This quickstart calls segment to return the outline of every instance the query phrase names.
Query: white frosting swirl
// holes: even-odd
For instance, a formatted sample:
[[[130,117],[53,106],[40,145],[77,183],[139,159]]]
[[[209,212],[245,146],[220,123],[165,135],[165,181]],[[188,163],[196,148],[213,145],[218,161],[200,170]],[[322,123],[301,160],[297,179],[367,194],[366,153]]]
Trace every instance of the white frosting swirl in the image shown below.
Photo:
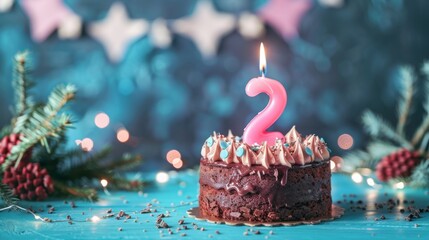
[[[285,136],[285,144],[279,139],[274,146],[270,147],[264,142],[262,146],[250,146],[242,141],[240,137],[235,137],[230,131],[227,136],[215,133],[207,139],[202,147],[201,154],[203,158],[211,162],[218,161],[222,161],[226,163],[241,163],[246,166],[257,165],[261,165],[268,169],[270,165],[282,165],[290,167],[293,165],[304,165],[316,161],[321,161],[329,159],[329,151],[324,140],[315,135],[310,135],[303,139],[294,126]]]

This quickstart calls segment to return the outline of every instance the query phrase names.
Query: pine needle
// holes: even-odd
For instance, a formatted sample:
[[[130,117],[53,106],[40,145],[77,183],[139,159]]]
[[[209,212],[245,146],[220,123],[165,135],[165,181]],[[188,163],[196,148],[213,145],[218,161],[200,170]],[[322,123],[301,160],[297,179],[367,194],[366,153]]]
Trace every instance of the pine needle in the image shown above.
[[[48,99],[48,102],[43,106],[37,106],[17,118],[13,131],[15,133],[21,134],[21,142],[12,148],[11,152],[3,165],[1,166],[3,170],[7,169],[13,162],[18,160],[27,150],[39,142],[49,151],[49,148],[47,139],[50,137],[57,138],[64,134],[64,131],[71,126],[70,115],[63,113],[59,113],[66,103],[75,97],[76,88],[72,85],[67,85],[63,86],[61,85],[54,89]]]
[[[396,131],[399,135],[404,136],[404,128],[411,108],[412,102],[413,97],[415,93],[414,88],[415,81],[415,77],[411,68],[409,67],[402,67],[400,70],[401,79],[402,81],[402,85],[400,95],[400,101],[398,107],[398,121]]]
[[[368,152],[372,157],[373,159],[377,161],[383,157],[388,155],[398,150],[400,148],[388,142],[384,141],[377,140],[369,143],[367,147]]]
[[[19,199],[15,197],[12,190],[8,185],[1,183],[0,184],[0,197],[7,206],[13,205],[17,203],[19,200]]]
[[[372,112],[367,110],[368,111],[365,111],[362,118],[365,130],[373,137],[376,138],[385,138],[388,140],[398,143],[403,146],[407,148],[412,148],[411,144],[402,136],[400,135],[395,131],[393,129],[387,122],[380,117],[376,115]]]
[[[92,202],[93,201],[97,201],[98,199],[98,195],[96,190],[92,188],[74,187],[65,185],[65,184],[59,181],[54,181],[55,191],[56,189],[55,194],[59,196],[68,196],[76,198],[81,198],[86,199]]]
[[[28,61],[28,52],[24,51],[15,55],[15,74],[13,82],[13,85],[15,89],[15,112],[16,116],[20,116],[26,111],[29,106],[30,101],[28,97],[28,89],[30,85],[28,78],[29,69],[27,65]]]
[[[415,187],[429,188],[429,159],[426,160],[425,160],[419,165],[415,168],[411,177],[411,185]]]
[[[429,127],[429,62],[425,62],[422,68],[422,72],[426,75],[425,84],[425,98],[423,103],[423,107],[425,111],[425,115],[421,125],[419,127],[415,133],[412,139],[412,144],[415,146],[419,143],[426,132],[428,131]]]

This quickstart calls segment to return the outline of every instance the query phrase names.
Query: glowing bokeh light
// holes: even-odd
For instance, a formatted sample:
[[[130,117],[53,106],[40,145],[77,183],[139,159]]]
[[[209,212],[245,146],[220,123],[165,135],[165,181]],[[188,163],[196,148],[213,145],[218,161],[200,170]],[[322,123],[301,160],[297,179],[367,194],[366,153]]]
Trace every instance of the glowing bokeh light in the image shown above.
[[[156,175],[156,181],[159,183],[166,183],[169,179],[169,175],[165,172],[158,172]]]
[[[93,140],[89,138],[85,138],[81,141],[80,145],[83,151],[87,151],[88,152],[92,150],[94,146]]]
[[[367,178],[367,180],[366,181],[369,186],[374,186],[375,184],[375,182],[373,178]]]
[[[338,145],[341,149],[346,150],[350,149],[353,145],[354,141],[352,136],[348,134],[343,134],[338,137],[338,142],[337,140]]]
[[[181,155],[179,151],[174,149],[173,149],[169,151],[168,151],[166,155],[166,158],[168,162],[172,164],[174,159],[179,158],[180,160],[181,156]]]
[[[342,158],[338,156],[332,156],[331,159],[330,166],[332,171],[334,172],[339,170],[340,168],[341,170],[342,161],[343,163],[343,158]]]
[[[117,132],[117,137],[118,141],[124,143],[128,141],[130,137],[130,135],[128,131],[124,128],[120,128]]]
[[[369,168],[362,168],[361,167],[360,172],[363,176],[370,176],[372,174],[372,170]]]
[[[351,176],[352,180],[356,183],[361,183],[363,180],[363,178],[361,174],[357,172],[353,172]]]
[[[95,116],[94,121],[95,125],[99,128],[105,128],[109,125],[110,121],[110,120],[109,116],[105,113],[99,113]]]
[[[179,158],[175,158],[172,162],[173,167],[177,168],[175,169],[180,169],[183,165],[183,161]]]
[[[101,219],[101,218],[97,216],[93,216],[93,218],[92,216],[90,220],[95,223],[99,222]]]
[[[330,161],[330,166],[331,170],[335,170],[336,166],[335,162],[331,160]]]
[[[100,182],[100,184],[103,186],[101,187],[106,187],[108,185],[108,181],[106,179],[102,179]]]
[[[395,184],[394,187],[398,189],[404,189],[405,185],[404,182],[399,182]]]

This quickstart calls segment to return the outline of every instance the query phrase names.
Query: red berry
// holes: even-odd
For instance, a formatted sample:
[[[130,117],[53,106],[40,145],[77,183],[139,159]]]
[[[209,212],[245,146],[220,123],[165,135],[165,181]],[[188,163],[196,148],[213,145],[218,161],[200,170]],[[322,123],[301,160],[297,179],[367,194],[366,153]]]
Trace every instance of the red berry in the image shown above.
[[[387,181],[393,178],[402,177],[407,177],[411,175],[412,171],[415,167],[421,160],[422,156],[418,151],[411,151],[404,148],[390,154],[382,158],[376,167],[376,174],[377,178],[381,181]]]
[[[46,169],[40,167],[38,163],[23,163],[23,162],[16,167],[12,166],[7,169],[4,173],[3,178],[3,183],[9,185],[13,190],[15,194],[20,198],[24,200],[36,200],[40,201],[46,199],[50,193],[53,193],[54,189],[53,183]]]

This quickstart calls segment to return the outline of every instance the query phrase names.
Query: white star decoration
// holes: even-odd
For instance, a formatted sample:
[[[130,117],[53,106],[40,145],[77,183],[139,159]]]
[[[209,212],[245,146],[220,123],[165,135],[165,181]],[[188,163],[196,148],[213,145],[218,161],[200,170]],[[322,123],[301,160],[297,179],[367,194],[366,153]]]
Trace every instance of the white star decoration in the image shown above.
[[[14,0],[0,0],[0,12],[5,12],[9,11],[12,7],[14,2]]]
[[[129,44],[146,34],[149,28],[149,23],[143,19],[137,19],[133,20],[129,19],[125,6],[121,3],[117,2],[112,5],[105,19],[94,23],[91,23],[88,29],[90,35],[101,43],[104,47],[110,60],[113,62],[118,62],[122,60]]]
[[[265,33],[265,28],[263,23],[260,18],[256,15],[248,12],[243,12],[240,16],[238,22],[238,29],[240,33],[244,38],[249,39],[253,39],[257,38],[261,36]]]
[[[235,18],[230,14],[226,14],[217,12],[210,1],[203,0],[198,2],[196,8],[191,16],[180,19],[173,22],[173,30],[178,33],[187,36],[193,40],[204,57],[211,57],[215,55],[220,41],[223,36],[233,30],[235,26]]]

